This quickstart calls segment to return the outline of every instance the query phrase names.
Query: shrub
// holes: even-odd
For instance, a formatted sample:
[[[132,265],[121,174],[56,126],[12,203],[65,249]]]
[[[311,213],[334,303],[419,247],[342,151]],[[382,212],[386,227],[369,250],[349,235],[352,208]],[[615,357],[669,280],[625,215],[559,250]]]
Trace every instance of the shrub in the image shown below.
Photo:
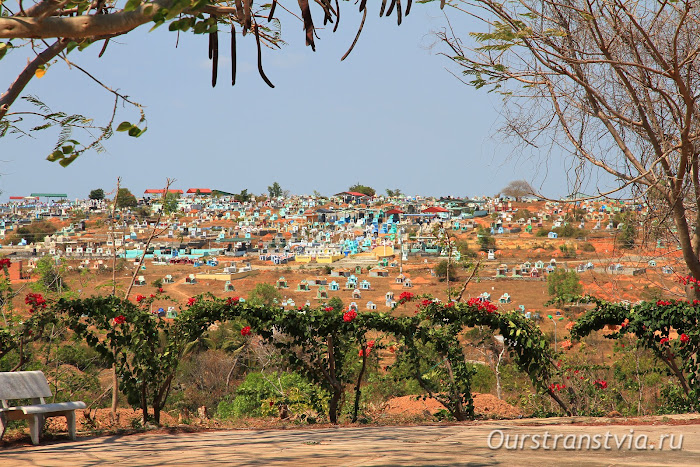
[[[579,281],[578,274],[574,271],[567,271],[562,269],[558,269],[548,275],[547,279],[548,287],[548,292],[551,296],[558,297],[562,297],[568,295],[572,296],[581,294],[583,289]]]
[[[589,242],[585,242],[581,244],[580,243],[580,247],[581,251],[586,252],[595,252],[596,250],[594,246]]]
[[[219,403],[217,410],[217,417],[223,419],[246,417],[260,417],[278,415],[280,406],[285,406],[291,415],[304,415],[309,416],[311,412],[322,414],[324,405],[329,397],[327,392],[295,373],[275,373],[266,374],[259,372],[254,372],[248,374],[236,391],[236,397],[231,401],[224,400]]]
[[[437,278],[441,281],[447,280],[448,270],[449,272],[449,280],[453,282],[456,278],[456,269],[453,263],[450,262],[449,264],[447,260],[441,260],[435,268],[435,273]]]

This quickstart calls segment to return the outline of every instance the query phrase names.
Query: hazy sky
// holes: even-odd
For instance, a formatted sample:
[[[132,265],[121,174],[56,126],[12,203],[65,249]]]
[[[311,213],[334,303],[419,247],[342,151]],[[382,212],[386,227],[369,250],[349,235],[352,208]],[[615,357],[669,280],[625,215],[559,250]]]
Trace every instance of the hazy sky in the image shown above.
[[[149,25],[111,42],[102,60],[97,58],[102,44],[93,45],[81,53],[71,53],[69,57],[102,81],[146,106],[149,130],[138,140],[119,132],[106,142],[107,154],[86,153],[66,169],[45,160],[56,140],[56,133],[37,133],[34,139],[9,136],[0,140],[1,200],[34,192],[67,192],[70,198],[85,197],[92,188],[114,189],[117,175],[138,196],[147,188],[162,188],[167,177],[176,179],[175,188],[203,187],[237,192],[244,188],[260,194],[275,180],[293,193],[337,193],[357,181],[377,189],[398,188],[409,194],[470,196],[495,194],[510,180],[523,178],[536,181],[550,197],[568,193],[562,163],[556,159],[545,168],[521,157],[498,137],[500,97],[459,83],[445,68],[456,69],[440,52],[431,33],[447,24],[437,4],[417,5],[399,28],[395,18],[378,18],[377,5],[370,10],[363,34],[349,59],[339,62],[352,40],[361,17],[354,5],[344,4],[338,33],[320,29],[316,53],[303,45],[302,25],[278,8],[283,24],[282,37],[289,43],[278,51],[263,49],[265,71],[277,88],[269,89],[257,74],[254,36],[238,37],[239,71],[236,87],[230,86],[229,33],[220,33],[219,86],[210,86],[210,63],[207,57],[207,37],[182,33],[176,50],[176,34],[167,32],[167,26],[148,34]],[[114,98],[81,73],[59,61],[40,80],[34,79],[24,92],[41,97],[51,108],[80,113],[105,123]],[[27,60],[23,50],[4,59],[0,68],[0,85],[4,90]],[[454,11],[449,15],[456,32],[466,37],[469,31],[484,29]],[[133,108],[124,108],[116,121],[139,119]],[[320,26],[323,17],[314,10],[314,19]]]

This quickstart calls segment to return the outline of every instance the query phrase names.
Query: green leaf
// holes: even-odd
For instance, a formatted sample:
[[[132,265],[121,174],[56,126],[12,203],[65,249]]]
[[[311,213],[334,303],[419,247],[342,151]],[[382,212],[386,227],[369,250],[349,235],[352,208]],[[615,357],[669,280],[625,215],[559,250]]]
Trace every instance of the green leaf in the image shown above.
[[[125,121],[121,123],[120,123],[117,128],[116,131],[120,132],[127,131],[131,129],[133,125],[129,122]]]
[[[142,3],[141,0],[128,0],[124,8],[124,11],[132,11],[139,7]]]
[[[69,157],[61,159],[59,162],[59,163],[62,167],[66,167],[72,163],[78,156],[78,154],[76,153]]]
[[[63,153],[59,150],[57,150],[55,151],[47,157],[47,160],[54,162],[64,157]]]

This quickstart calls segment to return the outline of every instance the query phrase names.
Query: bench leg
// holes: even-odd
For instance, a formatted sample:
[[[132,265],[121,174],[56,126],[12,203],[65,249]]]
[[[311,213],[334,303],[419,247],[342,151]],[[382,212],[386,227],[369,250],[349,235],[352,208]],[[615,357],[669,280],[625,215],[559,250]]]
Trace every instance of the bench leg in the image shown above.
[[[76,440],[76,422],[75,411],[71,411],[66,414],[66,418],[69,437],[72,440]]]
[[[4,413],[0,412],[0,440],[2,440],[7,424],[6,416]]]
[[[31,416],[28,421],[29,423],[31,440],[34,445],[38,445],[40,441],[40,436],[43,429],[44,421],[44,416],[40,414],[36,414]]]

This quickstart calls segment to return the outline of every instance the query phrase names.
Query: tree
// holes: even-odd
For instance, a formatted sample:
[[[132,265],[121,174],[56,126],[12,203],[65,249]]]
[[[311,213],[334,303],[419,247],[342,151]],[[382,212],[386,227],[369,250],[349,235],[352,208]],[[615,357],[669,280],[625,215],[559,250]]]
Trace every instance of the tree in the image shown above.
[[[165,195],[163,201],[163,212],[166,214],[170,214],[178,210],[178,200],[180,197],[178,193],[168,191]]]
[[[247,202],[251,199],[253,195],[248,193],[248,189],[243,189],[239,194],[235,194],[234,196],[234,200],[238,202]]]
[[[281,22],[275,15],[276,3],[255,5],[252,1],[232,3],[224,0],[155,0],[151,1],[129,0],[96,3],[91,0],[76,0],[69,3],[50,0],[37,0],[31,6],[19,0],[0,2],[0,39],[10,39],[0,43],[0,60],[8,53],[18,53],[16,49],[26,49],[27,63],[0,98],[0,137],[10,133],[22,134],[52,128],[60,128],[59,139],[47,159],[67,166],[80,155],[88,150],[105,151],[101,144],[112,135],[114,130],[139,138],[146,130],[146,119],[141,105],[115,90],[119,86],[110,86],[95,79],[93,75],[72,62],[72,57],[93,43],[99,43],[102,47],[99,56],[103,55],[111,39],[126,34],[145,23],[153,23],[154,28],[168,23],[168,29],[178,34],[190,31],[195,34],[207,34],[209,38],[209,57],[212,61],[212,87],[217,84],[219,49],[218,34],[224,30],[231,30],[232,85],[236,78],[236,36],[239,32],[244,36],[249,33],[253,36],[258,58],[257,68],[261,77],[270,87],[275,87],[264,73],[261,58],[262,45],[277,49],[284,43],[281,37]],[[93,119],[79,114],[70,115],[50,109],[48,105],[35,97],[25,96],[19,109],[11,111],[24,89],[33,77],[42,77],[50,67],[61,61],[72,68],[84,73],[115,97],[110,121],[103,125],[96,124]],[[298,0],[305,32],[306,44],[315,50],[316,30],[308,0]],[[339,5],[329,0],[318,0],[324,15],[324,24],[338,21],[340,17]],[[120,104],[127,104],[139,114],[137,124],[126,121],[113,125]],[[399,25],[404,13],[400,5],[394,10],[392,3],[387,13],[395,12]],[[82,134],[89,140],[83,143],[79,142],[73,132]],[[362,2],[359,9],[366,16],[366,2]],[[411,2],[406,4],[405,15],[410,12]],[[264,15],[268,17],[268,22],[257,22]],[[386,3],[379,13],[383,15]],[[348,52],[354,47],[357,37]]]
[[[271,306],[278,302],[282,299],[282,295],[280,293],[272,284],[264,283],[258,283],[251,292],[249,296],[249,299],[253,304],[258,305]]]
[[[349,187],[348,191],[361,193],[366,195],[372,197],[376,194],[376,190],[368,186],[361,185],[359,182],[354,185]]]
[[[456,276],[455,278],[456,273],[455,264],[451,263],[446,260],[441,260],[436,266],[434,271],[437,278],[441,281],[443,281],[449,278],[449,281],[456,281]],[[449,276],[447,275],[449,270]]]
[[[490,249],[496,249],[496,240],[486,229],[482,228],[478,231],[477,237],[477,241],[482,251],[487,251]]]
[[[138,204],[135,196],[131,193],[129,189],[125,188],[120,188],[117,193],[116,200],[116,204],[117,208],[134,207]]]
[[[566,296],[572,296],[581,295],[583,288],[575,271],[567,271],[563,269],[558,269],[547,276],[548,293],[552,296],[558,298],[562,298]]]
[[[105,195],[104,190],[100,188],[92,190],[91,190],[89,194],[89,199],[94,200],[100,200],[104,199]]]
[[[287,190],[283,190],[279,183],[274,181],[273,185],[267,187],[270,198],[278,198],[283,196],[285,197],[289,195],[289,191]]]
[[[474,3],[456,3],[457,8],[476,6],[480,12],[471,11],[489,31],[473,33],[474,43],[471,49],[447,30],[439,33],[454,63],[461,67],[465,82],[479,88],[483,87],[502,94],[506,101],[504,134],[522,141],[525,146],[538,150],[543,145],[563,147],[574,159],[576,192],[584,181],[581,174],[600,171],[619,184],[612,190],[601,190],[606,197],[635,195],[646,200],[660,217],[672,219],[685,264],[694,278],[700,278],[700,114],[697,103],[700,78],[700,48],[697,43],[700,19],[695,13],[695,3],[689,0],[673,2],[581,1],[527,0],[505,3],[495,0],[479,0]]]
[[[401,190],[397,188],[392,190],[392,189],[387,188],[386,191],[387,196],[390,198],[398,197],[402,196],[402,192]]]
[[[515,198],[519,202],[523,196],[534,194],[534,190],[528,182],[524,180],[516,180],[511,182],[501,190],[501,195]]]
[[[619,217],[619,235],[617,239],[620,248],[625,249],[633,249],[636,243],[637,225],[636,227],[637,221],[636,216],[630,212],[624,212]]]

